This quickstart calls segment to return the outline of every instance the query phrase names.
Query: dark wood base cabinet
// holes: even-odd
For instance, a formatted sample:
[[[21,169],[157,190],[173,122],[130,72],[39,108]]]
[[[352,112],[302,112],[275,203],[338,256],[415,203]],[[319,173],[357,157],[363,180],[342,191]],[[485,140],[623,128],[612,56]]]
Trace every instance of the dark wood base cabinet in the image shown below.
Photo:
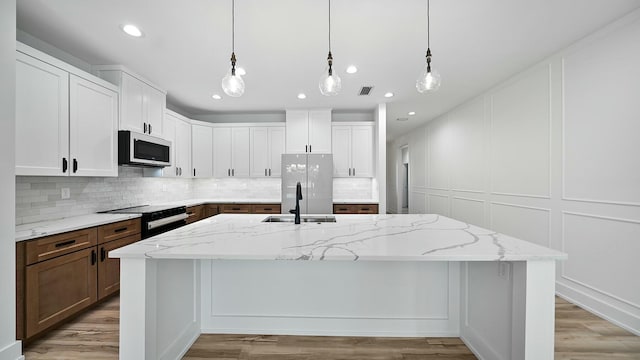
[[[107,252],[140,240],[140,219],[135,219],[41,238],[22,242],[16,244],[16,280],[17,296],[16,300],[17,318],[16,326],[17,338],[27,341],[114,293],[119,290],[119,259],[109,259]]]
[[[334,214],[378,214],[378,204],[333,204],[333,210]]]

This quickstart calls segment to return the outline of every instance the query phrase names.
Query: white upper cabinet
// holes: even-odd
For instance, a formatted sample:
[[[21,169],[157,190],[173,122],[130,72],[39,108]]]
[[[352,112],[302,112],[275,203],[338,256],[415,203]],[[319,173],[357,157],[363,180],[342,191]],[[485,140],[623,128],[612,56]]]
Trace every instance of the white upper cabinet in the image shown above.
[[[121,98],[120,107],[121,110],[119,126],[120,130],[129,130],[147,134],[158,137],[163,137],[163,121],[166,105],[166,92],[123,67],[119,66],[97,66],[95,68],[99,76],[112,83],[120,87]]]
[[[175,141],[173,144],[175,164],[177,176],[182,177],[191,177],[192,175],[191,167],[192,145],[191,137],[192,133],[191,124],[184,120],[178,118],[175,121]]]
[[[373,177],[373,162],[374,158],[373,143],[373,124],[367,124],[347,125],[346,123],[338,125],[334,124],[332,128],[333,145],[332,149],[334,162],[334,177]]]
[[[249,142],[250,134],[249,127],[239,127],[213,127],[213,164],[214,168],[213,172],[213,176],[218,178],[227,177],[249,177],[250,171],[250,147]]]
[[[20,43],[17,44],[16,69],[16,175],[70,176],[117,176],[117,149],[118,93],[116,87],[94,76]]]
[[[253,177],[281,177],[281,156],[285,151],[285,127],[281,126],[265,126],[263,127],[250,127],[250,153],[251,171],[250,175]]]
[[[331,153],[332,147],[331,114],[331,110],[288,110],[286,113],[286,153]]]
[[[61,69],[17,51],[16,79],[16,175],[50,175],[59,176],[68,174],[69,152],[69,73]],[[66,163],[67,169],[63,170],[63,163]]]
[[[87,80],[74,75],[70,75],[69,120],[69,152],[71,160],[71,174],[79,176],[118,176],[117,161],[118,93]]]
[[[192,143],[192,177],[210,177],[214,174],[212,173],[213,165],[213,135],[212,128],[208,126],[193,124],[191,127],[192,135],[191,139]]]

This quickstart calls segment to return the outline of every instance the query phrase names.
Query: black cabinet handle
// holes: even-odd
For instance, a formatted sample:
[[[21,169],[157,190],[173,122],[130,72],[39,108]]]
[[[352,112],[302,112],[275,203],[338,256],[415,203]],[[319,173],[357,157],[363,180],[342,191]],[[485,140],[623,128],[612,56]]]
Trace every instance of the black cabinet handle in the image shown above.
[[[268,172],[268,176],[271,176],[271,170],[269,167]]]
[[[265,176],[267,176],[267,170],[265,167]]]
[[[312,150],[312,145],[309,145],[309,151],[311,154]]]
[[[235,176],[235,169],[232,169],[232,176]]]
[[[127,227],[123,227],[121,228],[115,229],[114,232],[117,233],[125,231],[129,228]]]
[[[175,175],[178,176],[179,175],[178,170],[180,168],[176,167],[175,170]]]
[[[177,169],[179,169],[178,175],[181,176],[182,176],[182,168],[181,167]]]
[[[143,132],[146,133],[147,133],[147,125],[145,121],[143,124]]]
[[[73,161],[73,173],[76,173],[78,169],[78,164],[77,159],[74,158]]]
[[[63,157],[62,162],[62,167],[63,173],[67,173],[66,172],[68,168],[68,163],[67,159]]]
[[[353,168],[353,176],[356,176],[356,170],[357,169]]]
[[[239,211],[242,209],[240,208],[235,207],[237,208],[232,208],[233,211]]]
[[[57,248],[76,243],[76,240],[70,240],[68,241],[62,242],[55,244],[56,249]]]
[[[351,168],[349,168],[349,176],[351,176]]]
[[[193,171],[193,175],[195,178],[196,174],[196,170],[194,167]]]
[[[149,133],[150,135],[152,132],[152,125],[150,124],[148,125]]]
[[[106,257],[106,251],[104,247],[101,247],[100,254],[100,261],[103,262],[105,261]]]
[[[91,253],[91,265],[95,265],[97,261],[97,254],[95,250],[92,250]]]
[[[308,152],[308,145],[305,145],[305,153]]]
[[[231,171],[232,170],[228,169],[228,176],[231,176]]]

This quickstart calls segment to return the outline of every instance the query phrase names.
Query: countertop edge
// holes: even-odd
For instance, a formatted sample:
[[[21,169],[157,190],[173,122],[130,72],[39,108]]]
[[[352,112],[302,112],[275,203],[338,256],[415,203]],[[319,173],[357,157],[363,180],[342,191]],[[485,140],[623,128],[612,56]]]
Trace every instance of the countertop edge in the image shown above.
[[[34,223],[27,224],[23,224],[16,226],[16,232],[15,241],[20,242],[58,234],[112,223],[141,217],[141,214],[88,214],[60,219]],[[63,224],[70,221],[75,223],[68,225]],[[25,229],[18,230],[20,227]],[[82,220],[86,217],[86,221]]]

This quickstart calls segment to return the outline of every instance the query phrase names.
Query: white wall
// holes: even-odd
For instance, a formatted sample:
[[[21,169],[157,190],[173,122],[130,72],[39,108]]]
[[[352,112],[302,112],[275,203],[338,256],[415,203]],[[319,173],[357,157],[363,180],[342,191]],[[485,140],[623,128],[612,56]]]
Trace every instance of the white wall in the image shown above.
[[[638,282],[640,245],[640,146],[640,66],[640,10],[635,12],[539,63],[435,120],[390,144],[389,152],[398,152],[401,145],[408,143],[410,155],[410,212],[438,213],[567,252],[570,258],[557,268],[557,294],[640,334],[640,286]]]
[[[14,177],[15,155],[14,148],[15,120],[15,68],[16,4],[15,0],[2,0],[0,4],[0,163],[4,169],[0,174],[0,229],[0,290],[0,344],[0,360],[14,360],[21,357],[21,343],[15,341],[15,225],[14,217],[15,206],[15,181]]]

